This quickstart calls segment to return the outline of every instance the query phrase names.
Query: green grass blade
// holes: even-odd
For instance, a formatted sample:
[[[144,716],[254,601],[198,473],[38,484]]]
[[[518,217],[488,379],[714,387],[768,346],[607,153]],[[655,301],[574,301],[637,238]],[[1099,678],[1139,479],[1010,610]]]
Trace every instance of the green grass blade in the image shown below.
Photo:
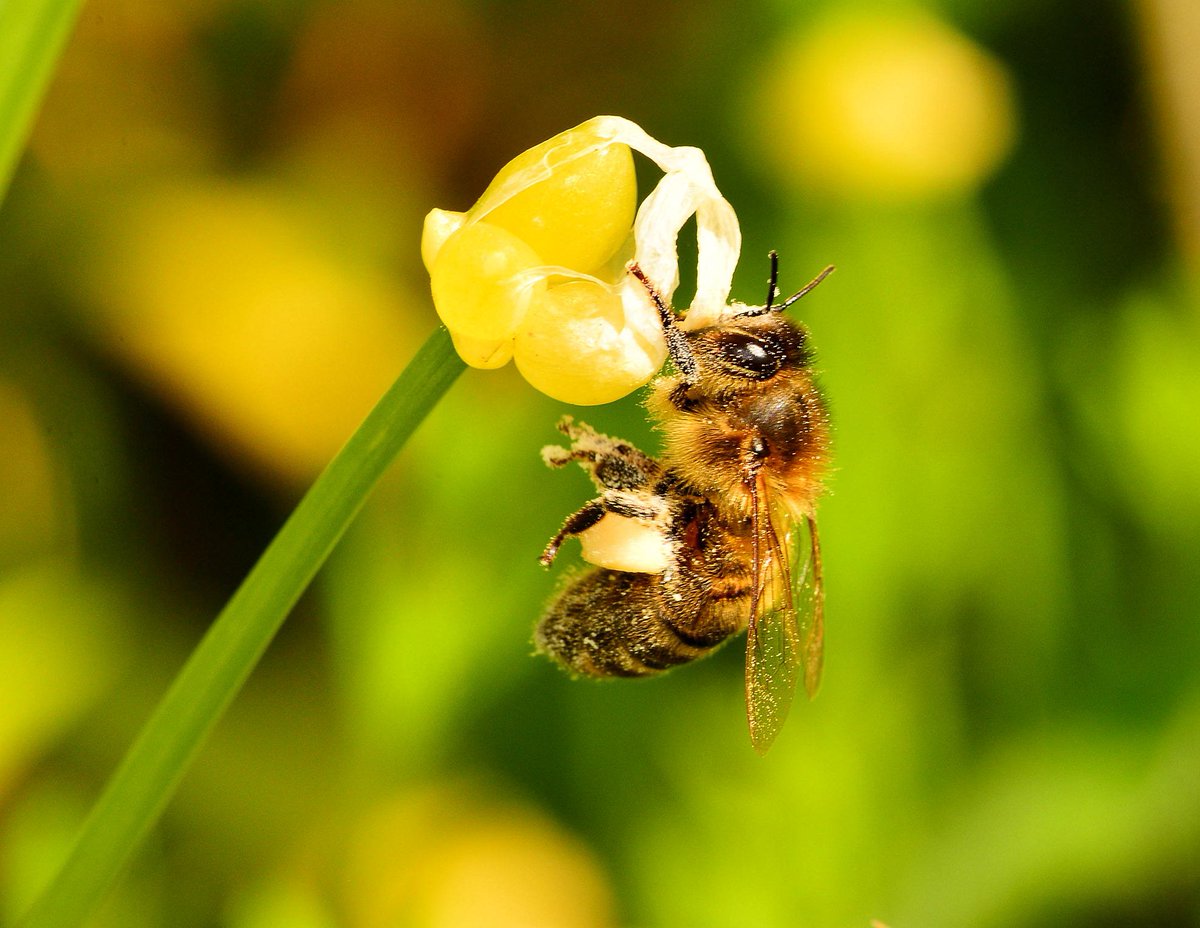
[[[6,192],[20,154],[24,147],[35,114],[58,57],[76,19],[82,0],[0,0],[0,202]]]
[[[446,330],[440,326],[310,489],[199,644],[105,788],[66,863],[22,923],[27,928],[78,927],[113,882],[127,858],[158,817],[204,739],[243,684],[285,618],[362,505],[374,485],[417,426],[463,370]]]

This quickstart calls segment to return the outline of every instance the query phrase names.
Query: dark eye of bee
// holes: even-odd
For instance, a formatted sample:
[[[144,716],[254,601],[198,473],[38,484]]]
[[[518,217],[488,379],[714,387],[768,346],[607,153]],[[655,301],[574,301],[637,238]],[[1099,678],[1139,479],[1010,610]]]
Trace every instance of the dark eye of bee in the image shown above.
[[[721,353],[724,360],[739,374],[754,380],[766,380],[773,376],[780,368],[779,352],[770,345],[755,337],[740,333],[727,333],[721,340]]]

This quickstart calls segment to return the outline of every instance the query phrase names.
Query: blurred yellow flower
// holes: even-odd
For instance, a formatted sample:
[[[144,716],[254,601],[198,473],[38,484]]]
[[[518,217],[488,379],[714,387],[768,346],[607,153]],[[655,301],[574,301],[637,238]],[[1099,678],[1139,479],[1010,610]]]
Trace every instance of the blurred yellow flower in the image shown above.
[[[1015,114],[1008,76],[1002,65],[966,37],[925,13],[839,14],[805,34],[784,43],[754,87],[751,112],[765,158],[785,181],[836,195],[886,200],[919,200],[972,190],[992,173],[1010,151],[1015,133]]]
[[[644,384],[661,368],[667,353],[661,322],[644,288],[625,273],[627,261],[636,260],[669,300],[678,282],[677,236],[685,221],[696,216],[700,268],[696,295],[686,326],[708,324],[724,309],[741,244],[736,215],[715,186],[707,161],[697,148],[664,146],[626,119],[600,115],[517,156],[502,169],[475,205],[466,214],[435,209],[426,216],[421,253],[430,275],[434,304],[464,361],[477,368],[498,368],[513,359],[524,377],[538,389],[563,401],[587,406],[616,400]],[[636,184],[631,148],[647,156],[665,172],[663,178],[635,214]]]
[[[479,790],[459,785],[413,792],[371,810],[352,833],[345,868],[346,924],[359,928],[381,928],[400,924],[421,928],[607,928],[614,924],[612,892],[606,877],[589,849],[536,810],[492,798],[482,799]]]
[[[85,281],[88,300],[99,310],[94,324],[109,349],[190,416],[205,431],[269,473],[303,484],[324,466],[394,377],[397,363],[414,348],[404,318],[405,296],[377,261],[340,246],[316,205],[271,184],[198,179],[154,186],[123,204],[101,227],[90,274]]]

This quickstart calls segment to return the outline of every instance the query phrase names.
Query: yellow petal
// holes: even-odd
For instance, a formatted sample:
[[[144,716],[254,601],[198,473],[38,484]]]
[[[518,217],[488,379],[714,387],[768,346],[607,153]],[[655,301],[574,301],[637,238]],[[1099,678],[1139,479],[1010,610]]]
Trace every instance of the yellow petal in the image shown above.
[[[511,231],[537,251],[548,265],[562,266],[583,273],[594,273],[625,243],[632,225],[636,203],[636,176],[629,146],[600,139],[586,125],[563,133],[515,157],[499,173],[470,214]]]
[[[489,223],[477,222],[465,226],[450,236],[437,254],[431,273],[431,286],[435,307],[442,320],[452,332],[482,341],[503,341],[511,338],[524,317],[532,299],[544,291],[545,285],[541,277],[528,274],[529,269],[544,263],[535,251],[511,232]]]
[[[634,290],[616,290],[591,281],[573,281],[552,287],[532,306],[516,337],[514,354],[519,371],[533,386],[556,399],[579,405],[593,405],[615,401],[646,383],[661,368],[666,356],[666,345],[657,317],[645,302],[645,295]],[[629,307],[623,302],[621,293],[629,293]]]
[[[480,369],[495,369],[505,366],[513,357],[513,339],[495,340],[482,340],[451,332],[452,341],[457,352],[462,360],[472,367]]]
[[[428,213],[424,221],[421,243],[422,259],[427,271],[431,271],[437,255],[448,238],[463,226],[467,214],[434,208]]]

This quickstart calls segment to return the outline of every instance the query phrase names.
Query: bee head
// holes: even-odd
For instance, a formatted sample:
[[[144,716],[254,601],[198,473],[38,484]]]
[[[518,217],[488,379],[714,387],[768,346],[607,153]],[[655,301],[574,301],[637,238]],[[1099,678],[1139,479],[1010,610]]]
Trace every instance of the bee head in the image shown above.
[[[728,323],[689,333],[687,343],[701,376],[719,375],[739,381],[763,383],[770,380],[781,372],[810,366],[813,359],[806,330],[786,317],[777,313],[737,316]]]
[[[702,375],[723,375],[739,380],[753,382],[768,381],[781,371],[805,367],[812,363],[812,355],[807,345],[807,333],[802,327],[784,316],[782,312],[821,283],[835,269],[832,265],[827,267],[803,288],[779,304],[774,302],[777,293],[778,255],[771,250],[767,301],[762,307],[748,307],[721,324],[686,333],[677,326],[675,316],[654,286],[635,263],[629,266],[630,273],[644,285],[659,313],[671,358],[686,383],[695,384]]]

